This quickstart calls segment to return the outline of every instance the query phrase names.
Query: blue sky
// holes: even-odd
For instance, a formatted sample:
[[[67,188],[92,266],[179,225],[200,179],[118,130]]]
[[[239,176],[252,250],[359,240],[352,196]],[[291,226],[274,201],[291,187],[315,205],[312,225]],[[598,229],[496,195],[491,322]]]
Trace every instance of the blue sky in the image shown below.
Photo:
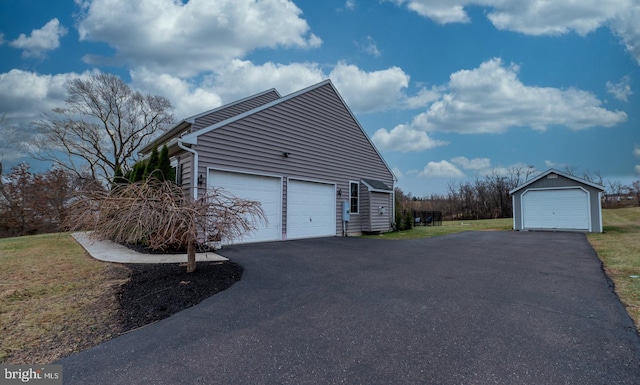
[[[605,180],[627,184],[640,179],[640,27],[640,1],[632,0],[543,1],[539,0],[292,0],[141,0],[134,2],[126,0],[3,0],[0,5],[0,113],[6,114],[0,137],[0,156],[7,167],[29,159],[16,152],[9,138],[33,133],[30,122],[64,102],[64,85],[67,80],[99,71],[117,74],[137,90],[166,96],[173,103],[178,120],[273,87],[283,95],[330,78],[397,176],[399,188],[416,196],[444,193],[451,182],[463,182],[490,173],[531,166],[540,171],[570,167],[578,173],[599,173]]]

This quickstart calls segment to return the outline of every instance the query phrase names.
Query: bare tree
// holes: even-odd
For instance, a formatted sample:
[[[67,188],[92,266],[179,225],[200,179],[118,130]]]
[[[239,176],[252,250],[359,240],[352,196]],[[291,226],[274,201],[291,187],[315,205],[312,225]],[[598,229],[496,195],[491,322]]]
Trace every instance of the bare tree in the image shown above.
[[[51,162],[60,167],[73,171],[80,177],[87,168],[93,179],[111,179],[118,169],[125,173],[136,160],[138,150],[154,136],[165,130],[173,120],[171,103],[162,96],[145,95],[133,90],[116,75],[98,73],[87,79],[76,78],[68,82],[66,86],[68,97],[63,108],[57,108],[35,123],[39,133],[33,143],[32,156],[37,159]]]
[[[169,181],[161,181],[152,177],[140,182],[120,185],[110,191],[96,191],[85,193],[85,197],[74,204],[67,222],[71,230],[92,230],[92,236],[98,239],[107,239],[120,243],[142,243],[154,250],[181,249],[187,248],[187,272],[193,272],[197,266],[195,257],[197,244],[213,240],[220,241],[237,239],[254,230],[259,222],[266,222],[266,217],[259,202],[242,199],[226,193],[220,189],[210,190],[195,200],[180,187]]]

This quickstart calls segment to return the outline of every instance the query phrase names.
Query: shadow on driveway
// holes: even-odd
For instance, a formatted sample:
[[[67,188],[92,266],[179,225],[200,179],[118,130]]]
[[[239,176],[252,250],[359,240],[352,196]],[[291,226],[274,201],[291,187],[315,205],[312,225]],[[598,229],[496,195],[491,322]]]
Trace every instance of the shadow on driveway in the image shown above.
[[[60,361],[65,384],[481,384],[637,384],[640,378],[640,337],[604,275],[599,260],[582,233],[470,232],[429,239],[394,241],[348,238],[329,238],[227,247],[221,254],[245,267],[243,279],[231,288],[169,318]]]

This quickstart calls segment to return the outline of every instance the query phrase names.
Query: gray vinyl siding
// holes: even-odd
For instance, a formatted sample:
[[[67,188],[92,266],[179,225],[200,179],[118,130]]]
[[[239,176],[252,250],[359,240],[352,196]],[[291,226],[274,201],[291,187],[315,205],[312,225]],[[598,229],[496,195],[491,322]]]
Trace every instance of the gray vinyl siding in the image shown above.
[[[388,193],[374,192],[370,192],[370,198],[371,202],[370,207],[370,212],[371,220],[370,218],[371,228],[367,231],[387,231],[390,225],[391,221],[388,214],[393,211],[392,206],[392,194]],[[385,214],[381,215],[379,209],[379,208],[384,206]]]
[[[371,211],[372,203],[370,193],[364,183],[359,183],[359,211],[360,227],[361,231],[366,232],[372,231],[371,229],[372,209]]]
[[[281,96],[274,90],[268,92],[249,98],[215,110],[208,114],[200,116],[195,119],[190,132],[193,132],[220,122],[246,112],[275,100]]]
[[[192,156],[189,152],[184,152],[180,157],[178,167],[183,166],[182,172],[182,183],[181,187],[185,190],[190,190],[194,187],[192,183]]]
[[[342,232],[341,214],[342,200],[349,199],[349,181],[358,181],[362,178],[376,179],[393,187],[393,175],[329,82],[304,93],[230,123],[199,136],[197,145],[192,146],[199,154],[199,173],[206,173],[207,168],[216,168],[262,174],[283,176],[284,181],[288,177],[336,184],[336,191],[342,190],[342,196],[336,198],[336,219],[337,235]],[[356,214],[351,216],[349,229],[357,231],[362,228],[363,215]],[[283,232],[286,228],[286,194],[283,202]],[[390,223],[393,210],[388,210],[386,223]],[[283,157],[283,152],[291,153],[288,158]],[[283,186],[284,195],[288,190]]]
[[[601,205],[600,196],[601,190],[575,180],[563,177],[562,175],[558,175],[557,178],[552,178],[544,177],[531,183],[522,189],[513,192],[512,196],[514,223],[514,230],[522,230],[522,196],[526,191],[534,189],[546,189],[559,188],[580,187],[587,191],[589,196],[589,201],[591,224],[592,231],[597,232],[601,232]]]

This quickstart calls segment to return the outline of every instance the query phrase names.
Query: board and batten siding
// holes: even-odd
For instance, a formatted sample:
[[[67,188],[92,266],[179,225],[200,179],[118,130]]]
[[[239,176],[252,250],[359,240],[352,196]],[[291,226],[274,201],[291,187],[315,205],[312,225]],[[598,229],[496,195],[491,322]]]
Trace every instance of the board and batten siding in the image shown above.
[[[342,191],[342,196],[336,196],[336,218],[337,234],[342,233],[341,213],[343,200],[349,200],[349,181],[358,181],[362,178],[376,179],[393,187],[393,175],[330,83],[325,84],[198,136],[197,144],[192,147],[199,153],[199,174],[207,175],[208,168],[281,176],[287,178],[336,184],[336,191]],[[361,214],[352,214],[349,229],[361,229]],[[286,213],[283,213],[283,233],[286,228]],[[286,197],[282,209],[286,210]],[[285,184],[282,191],[286,193],[287,189]],[[285,151],[289,157],[282,156]]]

